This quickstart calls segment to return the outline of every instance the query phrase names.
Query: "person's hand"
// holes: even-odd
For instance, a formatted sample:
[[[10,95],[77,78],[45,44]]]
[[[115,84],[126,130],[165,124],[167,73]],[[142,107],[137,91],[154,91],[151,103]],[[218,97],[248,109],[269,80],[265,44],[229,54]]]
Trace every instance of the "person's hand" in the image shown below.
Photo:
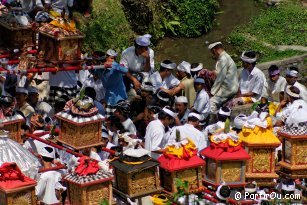
[[[136,79],[133,80],[134,88],[135,90],[139,90],[141,87],[141,83]]]
[[[288,100],[284,99],[280,102],[280,106],[283,107],[285,107],[286,103],[287,105],[287,101]]]
[[[143,56],[145,58],[149,58],[149,50],[148,49],[142,53],[141,56]]]

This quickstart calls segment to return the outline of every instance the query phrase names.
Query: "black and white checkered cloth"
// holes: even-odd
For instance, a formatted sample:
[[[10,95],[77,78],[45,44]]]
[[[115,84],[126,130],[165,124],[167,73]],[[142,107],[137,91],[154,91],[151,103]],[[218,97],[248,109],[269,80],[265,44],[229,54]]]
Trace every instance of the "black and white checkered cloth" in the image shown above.
[[[61,87],[51,86],[50,88],[49,103],[53,108],[54,106],[56,101],[60,98],[65,95],[66,96],[70,99],[75,98],[79,91],[77,86],[75,86],[72,88],[65,88]]]
[[[307,135],[307,122],[302,122],[304,123],[294,124],[295,123],[291,124],[286,124],[286,125],[282,127],[281,132],[286,134],[293,135]]]
[[[106,112],[106,118],[110,118],[108,117],[112,116],[116,109],[116,106],[113,106],[106,104],[105,110]]]

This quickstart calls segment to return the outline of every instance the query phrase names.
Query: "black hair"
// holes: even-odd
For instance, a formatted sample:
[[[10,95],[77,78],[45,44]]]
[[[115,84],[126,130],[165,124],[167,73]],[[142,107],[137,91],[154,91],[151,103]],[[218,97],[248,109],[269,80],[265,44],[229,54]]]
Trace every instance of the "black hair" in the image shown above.
[[[158,119],[163,120],[167,118],[171,119],[174,118],[167,113],[162,110],[161,110],[158,115]],[[170,107],[166,107],[167,109],[175,113],[175,111]]]
[[[190,116],[190,118],[189,116],[187,120],[190,121],[194,122],[201,121],[199,119],[194,116]]]
[[[122,124],[123,123],[121,123],[119,118],[115,116],[111,116],[107,119],[109,120],[111,125],[115,127],[116,129],[121,131],[125,129],[124,128]]]
[[[217,118],[218,116],[218,121],[220,121],[225,122],[227,118],[229,118],[231,117],[226,115],[220,114],[218,112]],[[227,112],[231,111],[230,108],[226,107],[221,107],[221,110],[225,112]]]
[[[268,72],[271,73],[275,71],[275,70],[279,70],[279,67],[276,65],[275,64],[271,65],[268,69]]]
[[[164,67],[160,65],[160,69],[159,72],[162,72],[166,70],[170,70],[169,69]],[[170,64],[174,63],[170,60],[165,60],[163,61],[162,62],[162,63],[166,64]]]
[[[256,56],[256,52],[254,51],[247,51],[244,53],[244,57],[245,56],[249,58],[255,58]],[[252,63],[251,63],[254,67],[256,64],[256,62]]]
[[[42,160],[47,162],[51,162],[55,159],[48,157],[42,156]]]
[[[192,63],[191,65],[191,69],[198,67],[200,64],[201,63]]]
[[[299,69],[298,68],[294,66],[290,66],[289,69],[290,70],[294,70],[298,72],[299,72]]]
[[[96,92],[94,88],[92,87],[85,87],[85,89],[84,94],[89,97],[93,99],[94,101],[96,98]]]
[[[223,185],[220,190],[220,194],[222,197],[227,198],[230,196],[231,192],[230,188],[228,187],[230,186]]]
[[[295,86],[291,86],[289,89],[290,91],[294,93],[299,95],[300,94],[300,90],[296,87]],[[294,99],[299,99],[301,98],[297,98],[290,96]]]
[[[223,44],[220,43],[216,45],[212,48],[217,49],[224,49]]]

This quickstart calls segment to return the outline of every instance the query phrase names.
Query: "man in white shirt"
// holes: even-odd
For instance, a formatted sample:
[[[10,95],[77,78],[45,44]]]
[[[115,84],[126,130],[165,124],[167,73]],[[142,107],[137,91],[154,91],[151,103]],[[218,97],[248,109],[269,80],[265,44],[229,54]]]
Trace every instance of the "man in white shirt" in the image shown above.
[[[173,96],[178,93],[183,89],[184,89],[184,85],[175,77],[172,75],[172,71],[176,68],[176,64],[169,60],[164,60],[160,65],[160,70],[155,72],[150,76],[149,81],[152,83],[155,94],[158,90],[161,90],[167,93],[171,96]]]
[[[188,101],[186,97],[185,96],[181,96],[177,97],[175,95],[175,109],[178,114],[178,118],[180,121],[180,122],[182,125],[186,123],[188,118],[188,115],[190,111],[188,108]],[[175,124],[179,124],[178,122]]]
[[[297,87],[300,91],[300,96],[306,103],[307,101],[307,91],[306,87],[297,81],[298,79],[298,77],[299,71],[297,67],[291,66],[290,68],[286,70],[286,78],[287,84],[285,88],[285,90],[287,86],[292,86]]]
[[[168,143],[171,144],[176,142],[176,131],[177,129],[180,133],[180,140],[181,140],[189,138],[193,141],[199,151],[207,147],[206,141],[202,132],[195,128],[199,126],[199,123],[201,119],[201,115],[195,112],[190,112],[188,116],[187,123],[183,124],[185,125],[178,126],[173,128],[172,131],[170,139]]]
[[[130,89],[130,83],[133,83],[134,87],[136,91],[140,89],[141,84],[136,77],[137,72],[138,73],[143,72],[147,73],[147,77],[149,76],[150,72],[152,72],[154,68],[154,51],[150,48],[149,47],[151,43],[150,41],[151,35],[147,34],[140,36],[135,39],[134,46],[128,48],[122,52],[120,63],[121,64],[128,68],[128,72],[126,75],[125,83],[127,91],[131,90]]]
[[[231,103],[232,105],[230,106],[235,106],[239,104],[245,104],[258,101],[262,98],[261,97],[268,97],[266,96],[265,96],[267,87],[266,77],[262,71],[256,67],[255,68],[257,58],[256,57],[256,53],[253,51],[244,51],[241,56],[242,63],[244,68],[240,76],[239,87],[239,92],[236,98],[231,101],[235,102],[237,103]],[[240,102],[237,102],[239,98]]]
[[[267,90],[268,100],[272,102],[280,102],[280,92],[284,92],[284,89],[287,83],[285,78],[281,76],[280,75],[280,69],[275,65],[271,65],[268,70],[269,77]]]
[[[163,150],[167,142],[164,138],[169,125],[173,122],[177,115],[174,111],[174,110],[168,107],[164,107],[158,115],[158,119],[150,122],[147,127],[146,129],[145,142],[145,149],[151,151],[151,155],[155,160],[159,157]]]
[[[72,8],[74,4],[74,0],[45,0],[45,8],[48,10],[52,9],[60,14],[65,10],[65,14],[68,15],[72,15]]]
[[[208,48],[210,49],[213,55],[217,60],[215,69],[216,77],[213,85],[211,89],[211,94],[213,95],[210,100],[211,111],[216,113],[218,110],[226,101],[237,93],[239,86],[238,81],[237,68],[235,63],[231,57],[225,51],[221,42],[217,42],[210,44]]]
[[[135,126],[133,122],[129,117],[130,111],[130,103],[123,101],[116,105],[116,109],[114,113],[115,116],[119,118],[121,123],[125,129],[126,130],[130,133],[134,135],[138,134]]]
[[[28,90],[28,98],[27,100],[30,105],[34,108],[35,112],[36,113],[41,115],[44,119],[47,117],[48,117],[52,118],[54,114],[54,110],[53,109],[48,103],[41,101],[39,101],[39,96],[38,89],[34,87],[29,87]]]
[[[92,77],[90,77],[83,82],[83,88],[88,87],[93,87],[96,92],[96,99],[93,99],[101,103],[105,96],[105,90],[102,83],[101,79],[99,77],[96,72],[98,70],[92,70],[91,73],[92,73]]]
[[[206,119],[211,110],[210,106],[210,102],[209,97],[207,93],[204,88],[205,84],[205,82],[203,78],[196,78],[194,81],[194,87],[196,92],[197,92],[195,101],[191,109],[191,111],[196,111],[202,115],[202,120]]]

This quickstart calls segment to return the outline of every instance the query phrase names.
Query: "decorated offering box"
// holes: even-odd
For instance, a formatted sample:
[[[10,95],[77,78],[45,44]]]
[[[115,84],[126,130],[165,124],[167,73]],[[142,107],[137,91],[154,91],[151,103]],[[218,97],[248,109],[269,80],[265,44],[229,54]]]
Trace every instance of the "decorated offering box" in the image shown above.
[[[167,147],[166,150],[167,150],[163,155],[158,158],[160,165],[159,172],[160,170],[160,175],[161,185],[165,190],[169,192],[176,193],[177,191],[176,186],[175,179],[178,178],[189,183],[189,191],[195,190],[202,186],[202,167],[206,163],[201,158],[197,156],[197,150],[193,142],[189,141],[189,143],[178,148],[172,145]]]
[[[89,98],[82,100],[76,98],[67,102],[63,112],[57,113],[56,117],[59,121],[61,129],[60,135],[58,141],[71,147],[78,150],[87,148],[97,146],[102,144],[101,139],[101,127],[104,117],[98,113],[97,109],[94,105],[92,99]]]
[[[21,11],[11,11],[7,13],[3,13],[0,17],[0,36],[1,40],[4,45],[5,46],[9,48],[21,48],[23,47],[25,43],[30,44],[31,44],[35,41],[33,41],[34,33],[30,24],[31,20],[28,15]]]
[[[0,124],[4,125],[0,129],[5,130],[9,132],[9,138],[19,143],[23,143],[23,141],[21,137],[21,126],[24,122],[24,120],[22,116],[17,114],[13,116],[8,116],[3,119],[0,119]]]
[[[252,126],[243,127],[242,131],[239,135],[241,140],[242,140],[246,150],[251,157],[251,159],[247,161],[246,172],[246,181],[248,182],[257,181],[257,184],[261,186],[274,186],[275,184],[273,181],[274,178],[278,178],[278,176],[275,172],[275,150],[280,144],[280,142],[273,132],[272,127],[272,121],[270,117],[269,117],[261,121],[265,123],[261,127],[259,123],[257,126],[257,123]]]
[[[161,191],[162,189],[160,185],[158,174],[158,167],[159,163],[156,161],[151,159],[141,164],[129,164],[125,163],[118,159],[110,163],[114,169],[115,181],[114,187],[114,191],[123,197],[135,198],[155,193]]]
[[[237,133],[232,132],[227,134],[223,133],[218,133],[212,136],[211,137],[211,142],[210,146],[204,149],[200,154],[206,158],[205,176],[203,180],[204,183],[216,187],[220,185],[224,182],[229,186],[238,187],[244,186],[245,182],[245,167],[246,161],[251,158],[242,146],[241,141],[236,134]]]
[[[301,108],[291,114],[286,121],[285,124],[282,128],[277,134],[282,138],[282,160],[279,164],[281,168],[280,167],[280,172],[289,176],[294,179],[301,178],[307,178],[307,110]]]
[[[97,161],[93,161],[84,157],[79,159],[79,164],[72,173],[66,176],[64,180],[68,183],[68,190],[69,200],[71,205],[79,205],[83,204],[92,205],[99,205],[101,201],[106,200],[108,201],[108,204],[112,204],[113,195],[112,190],[112,184],[113,176],[110,170],[103,169],[99,166]]]
[[[49,23],[44,24],[43,26],[39,28],[39,51],[43,51],[45,60],[53,62],[77,61],[81,59],[81,51],[80,51],[82,43],[84,36],[81,32],[76,29],[73,22],[69,22],[61,18],[57,18]]]
[[[0,204],[3,205],[35,205],[37,204],[37,200],[35,195],[35,191],[36,181],[23,175],[15,163],[4,163],[0,168],[1,172],[0,183]]]

